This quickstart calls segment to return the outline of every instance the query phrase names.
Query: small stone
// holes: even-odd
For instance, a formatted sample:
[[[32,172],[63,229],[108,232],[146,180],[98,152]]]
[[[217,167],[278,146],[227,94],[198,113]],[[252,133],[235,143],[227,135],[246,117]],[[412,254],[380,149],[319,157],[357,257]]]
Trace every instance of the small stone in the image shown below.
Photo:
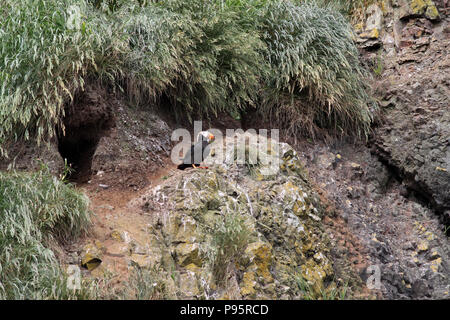
[[[429,245],[427,241],[422,241],[418,246],[418,252],[423,252],[428,250],[429,249]]]
[[[93,244],[87,244],[83,249],[81,256],[81,266],[91,271],[98,267],[102,262],[102,253],[100,249],[96,246]]]
[[[428,19],[433,20],[438,20],[440,19],[440,15],[437,8],[433,3],[432,5],[428,5],[427,9],[426,10],[425,15]],[[432,3],[431,0],[430,2]]]
[[[179,284],[180,292],[181,292],[188,297],[195,297],[199,295],[200,293],[198,282],[196,278],[194,273],[188,271],[188,272],[181,274],[179,278]]]
[[[351,162],[350,165],[353,170],[359,170],[361,169],[361,165],[357,164],[359,163]]]
[[[130,252],[127,244],[120,242],[116,242],[118,243],[113,243],[113,244],[108,246],[107,250],[107,254],[116,257],[123,257],[130,254]]]
[[[131,260],[129,262],[132,266],[133,264],[138,266],[141,268],[148,268],[155,264],[155,263],[159,262],[155,257],[148,255],[135,254],[133,253],[130,257],[129,259]]]
[[[421,14],[425,13],[427,6],[426,2],[423,0],[411,0],[410,7],[413,14],[421,15]]]
[[[424,279],[419,279],[412,284],[412,289],[414,297],[417,298],[422,297],[429,294],[429,289],[427,284]]]
[[[110,235],[112,239],[117,240],[115,241],[123,242],[127,243],[131,241],[131,239],[127,231],[122,231],[115,229],[117,230],[113,230]]]
[[[366,21],[366,26],[365,30],[368,35],[368,38],[373,39],[378,39],[382,26],[383,17],[383,13],[379,6],[376,4],[371,4],[366,10],[368,17]]]
[[[439,255],[438,251],[434,250],[435,251],[432,251],[430,255],[430,259],[432,260],[436,259],[440,257],[440,253]]]
[[[424,16],[431,20],[439,20],[440,16],[438,10],[436,6],[432,0],[409,0],[409,4],[405,4],[400,8],[399,13],[399,19],[408,19],[413,17],[417,17]]]
[[[442,262],[442,258],[440,257],[436,259],[431,262],[430,268],[434,273],[438,272],[440,266]]]
[[[130,251],[136,254],[143,255],[149,254],[148,253],[148,249],[144,246],[141,245],[141,244],[136,241],[132,240],[129,245]]]
[[[200,267],[202,266],[203,262],[200,257],[199,254],[199,248],[197,243],[181,243],[176,246],[175,251],[177,261],[179,265],[183,267],[188,265],[190,264],[194,264]]]
[[[356,199],[360,197],[360,191],[357,189],[350,186],[348,187],[347,188],[347,196],[351,199]]]

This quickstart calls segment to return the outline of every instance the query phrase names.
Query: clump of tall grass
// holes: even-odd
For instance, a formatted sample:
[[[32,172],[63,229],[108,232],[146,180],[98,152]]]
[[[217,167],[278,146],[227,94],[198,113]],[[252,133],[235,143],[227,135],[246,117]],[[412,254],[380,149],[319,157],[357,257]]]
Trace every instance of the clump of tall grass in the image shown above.
[[[301,133],[314,136],[322,128],[326,128],[337,134],[354,134],[365,137],[368,133],[372,119],[367,88],[364,83],[367,74],[359,62],[357,49],[352,39],[352,28],[343,16],[335,10],[326,6],[320,7],[309,1],[297,5],[288,1],[271,3],[260,17],[261,36],[269,48],[265,55],[272,67],[272,73],[261,110],[265,114],[273,117],[285,128],[293,134]]]
[[[151,267],[142,268],[136,265],[132,270],[127,283],[129,289],[122,293],[122,298],[127,299],[146,300],[173,299],[177,299],[177,288],[173,285],[175,278],[175,273],[170,274],[159,265],[149,266]]]
[[[2,40],[0,44],[0,141],[0,152],[5,152],[2,144],[11,139],[36,137],[39,142],[53,136],[58,128],[63,128],[64,106],[72,100],[75,94],[91,81],[97,81],[114,88],[124,89],[130,98],[139,102],[164,96],[178,114],[202,116],[226,110],[238,110],[254,102],[263,68],[258,50],[264,45],[258,36],[241,30],[235,22],[235,14],[231,11],[217,10],[217,4],[196,0],[186,3],[182,1],[169,1],[163,4],[140,5],[137,1],[123,2],[114,2],[115,10],[96,10],[90,2],[70,0],[57,0],[53,1],[31,0],[20,2],[5,0],[0,9],[0,33]]]
[[[57,243],[68,241],[84,232],[89,224],[88,201],[87,197],[51,175],[47,170],[43,169],[34,173],[0,172],[0,299],[65,299],[79,297],[80,294],[85,295],[86,291],[73,292],[67,288],[65,275],[61,268],[55,255],[50,248]]]
[[[229,268],[240,259],[251,239],[251,234],[246,217],[239,212],[227,211],[218,219],[211,235],[211,240],[208,247],[205,251],[215,279],[219,285],[226,285],[226,280],[230,271]]]
[[[143,1],[107,0],[29,0],[23,1],[3,0],[0,10],[0,154],[4,155],[6,142],[20,138],[46,140],[62,129],[65,106],[88,84],[95,81],[115,90],[124,90],[127,97],[139,103],[167,101],[172,112],[191,119],[208,116],[224,111],[234,114],[251,107],[259,108],[264,115],[273,116],[285,127],[297,133],[310,133],[321,127],[331,128],[338,132],[366,134],[371,120],[363,79],[364,74],[359,64],[357,52],[352,40],[350,25],[337,11],[327,7],[319,7],[309,2],[297,4],[289,1],[269,0],[186,1],[172,0],[161,2]]]
[[[0,41],[0,142],[19,136],[27,139],[31,136],[36,136],[39,141],[55,134],[55,127],[64,115],[64,103],[71,98],[76,90],[83,87],[88,70],[95,69],[95,62],[96,52],[102,49],[101,37],[96,29],[89,22],[90,17],[82,1],[62,0],[51,1],[35,0],[20,1],[4,0],[0,8]],[[71,4],[78,10],[80,20],[68,25]]]
[[[296,274],[295,279],[296,283],[302,294],[302,299],[307,300],[343,300],[348,299],[348,292],[349,290],[348,281],[338,287],[334,285],[328,289],[321,288],[318,293],[309,282],[302,277],[302,275]]]
[[[237,13],[230,10],[221,10],[218,1],[191,0],[191,1],[169,0],[158,6],[149,6],[140,10],[138,14],[132,18],[133,24],[133,57],[140,56],[134,63],[143,66],[137,70],[145,70],[144,77],[154,82],[165,77],[166,83],[171,82],[161,92],[169,101],[174,110],[183,115],[207,116],[223,111],[234,113],[243,109],[249,105],[254,105],[262,79],[268,68],[259,53],[265,46],[256,34],[239,27]],[[164,37],[156,42],[155,33],[156,27],[165,31]],[[157,17],[153,18],[155,7],[164,8],[165,12],[158,12]],[[145,61],[154,61],[150,67]],[[155,48],[151,52],[146,48]],[[158,18],[161,22],[155,24]],[[130,68],[131,73],[136,68]]]

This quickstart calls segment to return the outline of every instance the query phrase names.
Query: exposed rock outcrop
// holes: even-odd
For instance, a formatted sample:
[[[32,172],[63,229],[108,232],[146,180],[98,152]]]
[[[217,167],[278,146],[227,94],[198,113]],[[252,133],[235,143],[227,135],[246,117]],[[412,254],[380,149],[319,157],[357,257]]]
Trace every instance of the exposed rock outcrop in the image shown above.
[[[447,1],[415,0],[403,1],[379,1],[379,9],[368,8],[369,23],[375,12],[383,11],[383,20],[379,35],[376,40],[382,49],[376,53],[365,51],[364,55],[369,62],[373,62],[373,67],[379,77],[375,85],[377,95],[383,108],[383,123],[376,128],[373,137],[374,151],[391,166],[396,168],[408,188],[416,191],[418,195],[431,204],[438,213],[443,213],[444,220],[448,223],[450,206],[450,94],[449,86],[450,82],[450,33]],[[360,40],[363,48],[368,49],[367,42]],[[380,28],[378,23],[375,28]]]
[[[450,246],[448,239],[444,234],[442,225],[433,211],[417,202],[393,170],[383,163],[362,143],[358,145],[337,142],[334,146],[328,146],[321,142],[302,144],[299,154],[310,174],[311,180],[324,189],[328,198],[335,206],[336,217],[326,223],[330,225],[333,247],[339,257],[341,252],[348,252],[361,277],[366,280],[368,267],[377,268],[380,272],[380,290],[384,299],[448,299],[450,290],[449,274]],[[338,243],[345,244],[344,248],[338,246]],[[356,252],[361,255],[363,259],[359,258]]]
[[[264,165],[249,166],[244,164],[236,165],[234,161],[226,161],[222,164],[215,164],[207,170],[195,169],[177,173],[133,202],[133,206],[139,206],[150,212],[152,241],[148,243],[152,257],[160,257],[153,261],[164,268],[169,274],[171,270],[177,270],[178,277],[168,278],[168,282],[176,281],[174,287],[180,288],[176,296],[184,298],[219,298],[280,299],[305,298],[308,294],[317,297],[335,292],[342,279],[337,279],[334,268],[338,268],[330,257],[330,243],[322,224],[324,213],[317,195],[308,182],[308,178],[294,150],[289,145],[281,143],[279,147],[279,154],[270,150],[267,156],[281,164],[279,171],[266,175]],[[233,160],[233,142],[228,142],[224,159]],[[356,290],[357,279],[351,279],[351,284]],[[182,290],[188,281],[190,290]],[[213,148],[217,148],[221,145],[216,142]],[[206,161],[214,160],[211,155]]]

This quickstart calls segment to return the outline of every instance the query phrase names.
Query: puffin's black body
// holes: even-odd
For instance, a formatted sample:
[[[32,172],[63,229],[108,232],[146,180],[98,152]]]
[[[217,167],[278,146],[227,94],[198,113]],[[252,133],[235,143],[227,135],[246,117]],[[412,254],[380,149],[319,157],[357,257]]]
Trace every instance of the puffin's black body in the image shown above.
[[[202,140],[198,142],[191,146],[190,150],[185,154],[183,161],[179,166],[178,164],[178,169],[183,170],[190,167],[196,166],[200,166],[201,162],[203,162],[204,158],[207,157],[210,151],[209,144],[207,140],[203,139]]]

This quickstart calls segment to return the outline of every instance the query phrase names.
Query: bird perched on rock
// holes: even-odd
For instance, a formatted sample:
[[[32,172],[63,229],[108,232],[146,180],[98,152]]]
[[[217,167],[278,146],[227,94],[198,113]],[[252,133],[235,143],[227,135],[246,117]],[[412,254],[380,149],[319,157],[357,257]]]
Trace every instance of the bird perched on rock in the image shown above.
[[[197,142],[191,146],[190,150],[188,150],[184,157],[183,161],[179,166],[178,164],[178,169],[183,170],[190,167],[199,168],[208,168],[206,167],[200,167],[200,163],[207,157],[210,151],[209,145],[213,142],[215,138],[213,134],[207,131],[201,131],[197,136]]]

